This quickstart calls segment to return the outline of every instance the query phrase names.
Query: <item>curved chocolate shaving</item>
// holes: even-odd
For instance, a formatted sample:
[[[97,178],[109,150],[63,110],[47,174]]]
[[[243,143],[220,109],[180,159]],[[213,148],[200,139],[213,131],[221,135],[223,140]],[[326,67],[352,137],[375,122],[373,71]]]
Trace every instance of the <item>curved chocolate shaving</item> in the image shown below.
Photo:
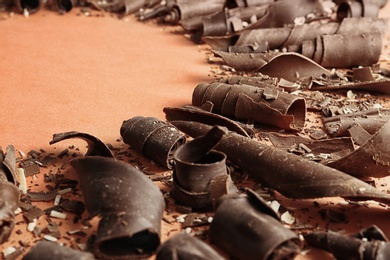
[[[160,239],[161,219],[165,204],[160,190],[140,171],[129,165],[111,158],[90,156],[74,159],[70,163],[77,170],[85,199],[85,206],[92,217],[98,215],[102,217],[99,223],[97,236],[94,248],[95,255],[100,258],[121,259],[126,257],[135,258],[142,258],[150,256],[160,244]]]
[[[194,237],[184,233],[179,233],[164,242],[157,251],[156,260],[169,260],[188,259],[205,260],[210,259],[217,260],[221,260],[226,259],[223,257],[209,245],[202,241]]]
[[[355,90],[353,89],[359,90],[363,90],[376,92],[384,94],[390,94],[390,79],[386,78],[385,79],[381,79],[373,81],[363,82],[357,82],[353,83],[345,82],[338,82],[335,84],[331,82],[325,83],[325,85],[319,86],[313,86],[312,89],[314,90],[327,91],[342,90],[340,89]]]
[[[375,225],[370,226],[370,227],[363,229],[356,233],[351,235],[353,237],[360,239],[368,239],[366,240],[371,241],[373,240],[389,242],[388,238],[386,236],[382,230],[377,226]]]
[[[253,177],[258,182],[265,186],[274,189],[286,197],[297,199],[305,199],[327,197],[342,197],[357,200],[374,200],[390,204],[390,196],[376,189],[364,182],[340,171],[329,167],[268,146],[251,139],[229,132],[222,139],[215,149],[225,153],[230,161],[234,163]],[[195,122],[176,121],[171,123],[190,136],[196,137],[205,134],[212,127]]]
[[[294,95],[269,88],[260,88],[248,85],[232,85],[216,82],[211,84],[203,83],[199,84],[194,90],[191,103],[195,106],[201,106],[206,102],[210,102],[214,103],[213,112],[229,117],[236,118],[240,120],[245,120],[252,119],[256,122],[274,126],[290,130],[298,130],[303,128],[306,114],[306,107],[305,100]],[[266,95],[271,92],[271,96]]]
[[[54,259],[59,260],[92,260],[96,258],[90,253],[72,249],[64,246],[61,246],[53,242],[39,241],[23,258],[23,260],[34,260],[38,259],[43,260],[50,260]]]
[[[222,58],[228,65],[232,67],[238,71],[257,71],[269,62],[273,58],[281,54],[275,52],[259,53],[235,53],[222,51],[218,51],[214,50],[213,53],[218,56]]]
[[[166,115],[167,121],[172,121],[183,120],[194,121],[210,125],[217,125],[227,127],[231,131],[233,131],[239,134],[244,136],[249,137],[253,136],[253,130],[249,129],[248,127],[242,126],[237,122],[220,115],[213,113],[205,111],[205,110],[190,106],[187,106],[182,108],[164,107],[163,111]]]
[[[299,239],[295,233],[284,227],[278,219],[274,217],[275,212],[269,215],[269,211],[263,211],[263,208],[268,208],[253,192],[247,191],[247,194],[225,196],[221,198],[221,202],[218,206],[209,230],[210,241],[226,252],[235,259],[291,259],[300,251],[301,243]]]
[[[165,168],[172,169],[173,161],[173,155],[177,148],[181,146],[185,141],[184,135],[177,130],[173,125],[153,117],[147,117],[137,116],[123,122],[120,131],[124,143],[128,144],[134,149],[146,157],[151,159]]]
[[[333,254],[336,259],[362,259],[366,260],[389,259],[390,255],[390,243],[382,241],[367,241],[344,235],[333,232],[316,232],[310,233],[304,236],[307,243],[311,246],[325,250]]]
[[[71,132],[66,132],[53,134],[53,139],[48,143],[51,145],[63,140],[74,138],[79,138],[87,142],[88,146],[88,149],[85,155],[86,156],[101,156],[113,158],[114,157],[111,152],[109,148],[99,139],[89,134],[75,131],[69,131]]]
[[[5,155],[1,147],[0,148],[0,180],[8,181],[16,185],[18,184],[18,180],[15,173],[16,167],[16,162],[15,149],[13,145],[8,145],[6,149]]]

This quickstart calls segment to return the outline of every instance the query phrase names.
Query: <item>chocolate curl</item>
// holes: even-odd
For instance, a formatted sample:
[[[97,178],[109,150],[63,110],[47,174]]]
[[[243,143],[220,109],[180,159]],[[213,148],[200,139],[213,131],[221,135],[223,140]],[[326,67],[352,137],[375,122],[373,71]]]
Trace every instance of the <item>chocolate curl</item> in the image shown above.
[[[101,156],[113,158],[114,157],[109,149],[106,144],[105,144],[99,139],[89,134],[75,131],[71,131],[69,132],[59,133],[53,134],[53,139],[48,143],[51,145],[64,140],[74,138],[79,138],[87,142],[88,146],[88,149],[85,155],[86,156]]]
[[[361,0],[353,1],[347,0],[343,0],[338,6],[336,11],[338,20],[341,20],[347,17],[377,17],[381,6],[383,7],[383,1]]]
[[[99,10],[103,11],[119,13],[121,16],[125,16],[134,13],[140,9],[143,8],[147,7],[152,6],[160,2],[160,0],[115,0],[107,1],[89,0],[88,2],[92,4],[93,6]]]
[[[145,258],[151,256],[160,244],[161,221],[165,204],[161,191],[142,172],[129,165],[111,158],[89,156],[75,159],[70,162],[78,173],[85,201],[85,205],[92,218],[97,215],[101,216],[98,226],[97,236],[93,250],[96,257],[103,259]]]
[[[246,194],[225,196],[221,198],[221,201],[218,206],[209,230],[210,241],[226,252],[235,259],[291,259],[300,252],[301,242],[295,233],[284,227],[277,216],[259,196],[252,191],[247,190]]]
[[[145,117],[137,116],[123,122],[120,131],[124,143],[128,144],[136,151],[148,158],[154,161],[165,168],[172,169],[173,159],[173,155],[177,148],[181,146],[185,141],[185,136],[181,133],[172,125],[168,123],[152,117]]]
[[[213,127],[206,135],[199,137],[188,143],[178,148],[174,155],[175,161],[173,175],[173,183],[171,191],[173,197],[177,203],[186,206],[196,209],[202,209],[211,206],[212,202],[211,191],[211,187],[210,183],[218,177],[227,175],[228,171],[226,165],[226,155],[220,152],[211,150],[221,139],[224,134],[227,133],[227,129],[220,127]],[[218,179],[218,182],[224,187],[229,187],[229,181],[231,184],[230,193],[237,192],[230,178],[226,179]],[[218,184],[212,186],[223,192],[223,189],[219,188]],[[216,191],[213,195],[224,195]],[[229,188],[225,190],[229,193]]]
[[[194,237],[184,233],[179,233],[174,236],[166,241],[161,245],[157,251],[156,260],[167,260],[190,259],[196,259],[200,260],[203,259],[205,260],[210,259],[217,260],[221,260],[226,259],[223,257],[209,245],[202,241]]]
[[[329,252],[333,254],[336,259],[358,259],[365,260],[390,259],[390,243],[384,241],[376,240],[368,241],[340,234],[331,231],[329,232],[316,232],[310,233],[304,236],[305,240],[310,246],[322,249]]]
[[[14,2],[18,11],[26,15],[33,14],[40,10],[40,9],[43,5],[43,1],[41,0],[15,0],[15,2]]]
[[[335,169],[300,157],[281,150],[269,147],[254,140],[230,132],[224,135],[220,142],[215,149],[226,154],[229,161],[237,165],[243,170],[252,175],[255,180],[263,185],[273,189],[285,196],[294,199],[309,199],[327,197],[342,197],[357,200],[374,200],[388,204],[390,203],[390,196],[374,188],[370,185],[356,178]],[[193,137],[204,135],[212,127],[201,123],[181,121],[170,122],[187,134]]]
[[[54,259],[59,260],[91,260],[95,259],[94,255],[88,252],[84,252],[66,247],[65,246],[61,246],[53,242],[44,241],[40,241],[21,259],[26,260],[34,260],[38,259],[43,260],[50,260]]]
[[[201,106],[206,102],[210,102],[214,103],[213,112],[219,114],[229,117],[237,118],[239,120],[245,120],[252,119],[256,122],[270,125],[289,130],[298,130],[303,128],[305,119],[306,109],[305,100],[296,96],[270,88],[266,88],[262,89],[257,87],[246,85],[232,85],[216,82],[211,84],[203,83],[199,84],[194,90],[191,103],[195,106]]]
[[[351,90],[357,89],[355,90],[363,90],[381,93],[384,94],[390,95],[390,80],[389,78],[385,78],[383,79],[376,80],[361,82],[352,83],[348,82],[336,82],[336,84],[329,82],[322,86],[313,86],[311,90],[328,91],[340,90],[344,89]]]

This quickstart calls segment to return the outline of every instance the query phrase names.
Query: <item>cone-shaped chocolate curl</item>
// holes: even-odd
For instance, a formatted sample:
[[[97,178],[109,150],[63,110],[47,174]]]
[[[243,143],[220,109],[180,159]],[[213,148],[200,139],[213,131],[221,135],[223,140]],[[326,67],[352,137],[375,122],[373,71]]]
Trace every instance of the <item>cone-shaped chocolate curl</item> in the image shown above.
[[[185,142],[185,136],[181,133],[171,124],[152,117],[147,117],[137,116],[124,121],[121,127],[120,132],[124,142],[132,147],[133,149],[162,166],[171,170],[173,161],[173,155],[176,149]]]
[[[295,233],[284,227],[278,218],[276,213],[271,210],[263,200],[252,191],[248,190],[246,194],[236,195],[231,195],[221,198],[221,201],[217,208],[216,212],[210,227],[209,233],[211,242],[215,244],[226,252],[235,259],[241,259],[245,260],[256,259],[287,259],[292,258],[300,251],[301,243],[299,239]]]
[[[109,158],[89,156],[72,160],[71,164],[76,170],[79,176],[80,181],[85,199],[85,206],[92,217],[98,215],[102,217],[99,223],[97,236],[94,248],[95,255],[100,259],[115,259],[144,258],[150,256],[157,248],[160,244],[161,219],[165,205],[162,194],[158,188],[139,170],[125,163]]]
[[[224,258],[210,246],[204,242],[194,237],[184,233],[180,233],[165,241],[160,247],[157,252],[156,260],[173,260],[182,259],[205,260],[211,260],[209,259],[218,260],[222,260],[226,258]]]
[[[326,197],[342,197],[357,200],[375,200],[390,204],[390,196],[376,189],[364,182],[356,178],[335,169],[326,166],[260,143],[255,140],[247,138],[231,132],[227,133],[229,134],[224,135],[220,143],[214,148],[226,154],[229,160],[254,177],[255,180],[262,184],[279,192],[285,196],[290,198],[301,199],[306,199]],[[209,125],[194,122],[180,121],[170,122],[187,134],[193,137],[203,135],[212,128]]]
[[[88,252],[84,252],[65,247],[52,242],[40,241],[23,257],[23,260],[54,260],[52,259],[59,260],[92,260],[96,258],[92,254]]]

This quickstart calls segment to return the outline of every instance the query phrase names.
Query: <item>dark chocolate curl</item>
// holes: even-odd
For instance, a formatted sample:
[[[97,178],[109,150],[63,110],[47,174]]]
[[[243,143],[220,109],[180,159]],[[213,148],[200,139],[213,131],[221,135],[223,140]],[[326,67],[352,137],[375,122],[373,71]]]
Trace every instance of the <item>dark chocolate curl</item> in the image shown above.
[[[303,128],[306,114],[306,107],[305,100],[294,95],[279,91],[266,88],[260,88],[248,85],[232,85],[216,82],[211,84],[203,83],[199,84],[194,90],[191,103],[195,106],[201,106],[206,102],[210,102],[214,103],[213,112],[224,116],[236,118],[240,120],[247,120],[252,119],[256,122],[274,126],[285,129],[292,130],[298,130]],[[269,98],[266,92],[275,92],[275,97]]]
[[[173,155],[177,148],[181,146],[185,141],[185,136],[181,133],[172,125],[168,123],[152,117],[147,117],[137,116],[125,121],[124,121],[121,127],[120,132],[123,139],[123,142],[131,146],[132,148],[146,157],[154,161],[165,168],[172,169]]]
[[[6,241],[10,236],[15,225],[15,216],[13,212],[10,208],[6,206],[5,202],[2,200],[0,200],[0,245]]]
[[[161,191],[141,171],[129,165],[111,158],[89,156],[72,160],[71,164],[76,170],[79,176],[80,181],[85,199],[85,206],[92,217],[98,215],[102,217],[99,223],[97,236],[93,250],[96,256],[100,259],[114,259],[145,258],[150,256],[157,248],[160,244],[161,221],[165,204]]]
[[[209,245],[202,241],[194,237],[184,233],[179,233],[174,236],[163,243],[157,251],[156,260],[175,260],[182,259],[205,260],[221,260],[226,259],[223,257]]]
[[[92,254],[88,252],[84,252],[66,247],[65,246],[61,246],[53,242],[39,241],[23,258],[23,260],[54,260],[52,259],[61,260],[92,260],[96,258]]]
[[[26,14],[32,14],[38,12],[43,5],[43,0],[15,0],[15,4],[19,12],[25,14],[25,12],[27,12]]]
[[[253,192],[247,190],[247,194],[225,196],[221,198],[221,202],[218,206],[209,230],[210,241],[226,252],[235,259],[241,259],[245,260],[256,259],[291,259],[300,251],[301,243],[296,234],[283,226],[279,219],[274,217],[274,213],[270,215],[265,202],[261,199]]]
[[[7,181],[12,183],[16,185],[18,184],[18,180],[15,173],[16,167],[16,162],[15,149],[13,145],[8,145],[6,149],[5,155],[0,145],[0,180]]]
[[[69,132],[68,132],[53,134],[53,138],[50,142],[51,145],[60,141],[73,138],[79,138],[87,142],[88,146],[88,149],[85,155],[86,156],[101,156],[113,158],[113,156],[109,148],[99,139],[89,134],[75,131],[71,131]]]
[[[336,233],[337,232],[314,232],[306,235],[305,238],[306,242],[311,246],[325,250],[333,254],[336,259],[350,259],[369,260],[390,259],[390,243],[382,241],[375,240],[369,241],[362,240],[352,237]]]
[[[338,6],[336,11],[338,20],[341,20],[347,17],[377,17],[381,6],[383,3],[383,1],[367,0],[359,0],[355,1],[347,0],[343,0]]]
[[[173,197],[177,203],[186,206],[196,209],[200,209],[210,207],[212,203],[212,199],[210,195],[211,182],[216,178],[220,176],[224,176],[228,173],[226,165],[226,155],[220,152],[211,150],[221,139],[224,134],[227,133],[227,129],[222,127],[213,127],[206,135],[199,137],[188,143],[178,148],[174,155],[175,165],[174,163],[173,182],[171,192]],[[231,190],[226,189],[226,193]],[[219,193],[212,193],[216,195]],[[224,194],[219,194],[220,196]]]
[[[297,199],[306,199],[326,197],[343,197],[358,200],[374,200],[390,204],[390,196],[374,188],[370,185],[356,178],[337,170],[321,164],[302,158],[301,157],[260,143],[254,140],[230,132],[224,135],[222,139],[215,149],[226,154],[229,160],[254,177],[255,180],[263,185],[276,190],[286,197]],[[194,122],[177,121],[171,123],[187,134],[193,137],[204,135],[212,127],[207,125]]]

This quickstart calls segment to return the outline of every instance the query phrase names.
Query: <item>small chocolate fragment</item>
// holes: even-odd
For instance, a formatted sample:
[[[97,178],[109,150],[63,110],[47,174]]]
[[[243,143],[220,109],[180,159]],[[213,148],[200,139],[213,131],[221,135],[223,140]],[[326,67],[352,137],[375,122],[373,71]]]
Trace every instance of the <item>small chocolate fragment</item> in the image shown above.
[[[209,230],[210,241],[226,252],[232,257],[236,259],[291,259],[300,252],[301,243],[296,234],[283,226],[277,214],[267,204],[267,203],[251,190],[247,190],[246,194],[234,195],[230,195],[222,197],[215,214]]]
[[[69,132],[68,132],[53,134],[53,138],[50,142],[51,145],[63,140],[74,138],[79,138],[87,142],[88,146],[88,149],[85,155],[86,156],[101,156],[113,158],[113,156],[109,148],[99,139],[89,134],[73,131]]]
[[[78,174],[83,193],[85,200],[85,205],[91,217],[99,215],[101,218],[98,225],[97,235],[93,251],[97,258],[121,259],[128,258],[145,258],[150,256],[157,248],[160,244],[161,220],[165,205],[162,194],[152,181],[140,171],[134,167],[125,163],[110,158],[93,156],[89,156],[81,158],[74,159],[70,162]]]
[[[225,259],[216,251],[210,246],[204,242],[194,237],[184,233],[179,233],[174,236],[166,241],[159,247],[157,251],[156,260],[169,260],[186,259],[207,260],[211,259],[216,260],[221,260]]]
[[[121,126],[120,133],[123,139],[123,142],[129,145],[135,150],[139,152],[148,158],[154,161],[160,165],[172,170],[173,156],[174,151],[185,142],[185,138],[183,134],[178,131],[174,126],[168,123],[152,117],[145,117],[137,116],[127,120],[125,120]]]
[[[42,201],[46,202],[53,201],[57,194],[57,190],[52,190],[48,192],[27,192],[27,194],[30,198],[31,201]]]
[[[40,241],[21,259],[26,260],[38,260],[36,259],[45,260],[54,260],[52,259],[61,260],[92,260],[96,258],[90,253],[72,249],[64,246],[61,246],[55,243],[51,242],[44,241]]]

